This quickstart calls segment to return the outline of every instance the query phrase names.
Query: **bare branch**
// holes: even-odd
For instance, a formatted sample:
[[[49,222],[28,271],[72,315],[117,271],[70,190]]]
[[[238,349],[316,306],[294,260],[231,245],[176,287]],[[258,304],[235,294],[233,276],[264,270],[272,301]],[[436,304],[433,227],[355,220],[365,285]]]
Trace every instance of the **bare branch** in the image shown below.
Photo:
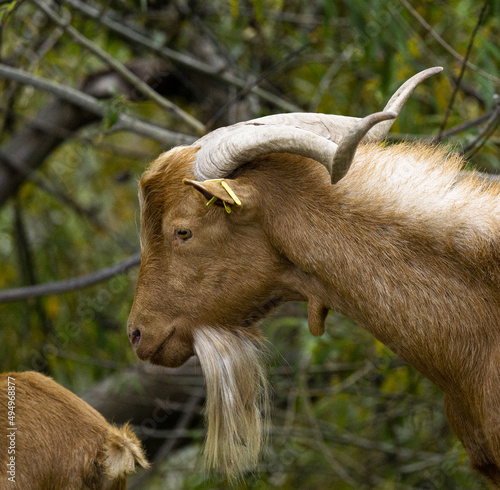
[[[464,58],[456,51],[440,36],[436,32],[415,9],[411,6],[407,0],[399,0],[404,6],[411,14],[429,33],[439,44],[455,58],[462,63],[464,62]],[[496,83],[500,83],[500,79],[486,72],[475,65],[469,61],[466,60],[467,67],[473,70],[477,73],[486,78]]]
[[[500,99],[497,95],[497,103],[488,122],[481,132],[480,131],[476,138],[468,144],[462,149],[462,154],[464,154],[470,151],[470,153],[466,157],[470,158],[480,150],[484,145],[489,138],[494,132],[500,123]]]
[[[178,52],[161,45],[150,40],[146,35],[139,32],[139,28],[131,28],[115,20],[109,15],[78,0],[64,0],[64,3],[92,18],[98,21],[113,31],[127,39],[156,53],[162,57],[170,60],[178,65],[184,66],[199,73],[212,77],[241,89],[246,89],[248,84],[246,80],[237,77],[229,73],[221,73],[218,67],[215,68],[192,57]],[[257,86],[254,86],[249,89],[251,93],[272,104],[285,112],[300,112],[301,108]]]
[[[119,245],[129,252],[135,251],[135,247],[125,238],[120,236],[112,229],[99,219],[94,209],[83,206],[65,192],[57,187],[53,183],[32,174],[31,169],[25,166],[22,161],[13,160],[10,156],[4,153],[0,149],[0,161],[5,163],[19,174],[23,175],[25,179],[31,181],[40,189],[66,205],[73,211],[89,221],[97,230],[106,232],[116,240]]]
[[[448,130],[441,133],[439,137],[426,138],[422,141],[424,141],[435,144],[458,133],[479,125],[484,122],[490,119],[496,109],[494,109],[471,121],[466,122],[456,126]]]
[[[213,126],[231,106],[246,95],[251,92],[252,88],[256,86],[270,76],[274,72],[293,59],[309,47],[312,44],[308,42],[289,54],[259,75],[255,80],[249,83],[221,108],[217,112],[210,120],[207,124],[208,129],[213,127]]]
[[[450,114],[463,77],[476,35],[480,26],[489,3],[489,0],[485,0],[477,21],[471,36],[466,52],[465,56],[462,62],[460,72],[447,108],[442,122],[439,130],[438,139],[440,138],[443,132]]]
[[[77,43],[83,46],[93,54],[99,58],[112,68],[148,98],[156,102],[159,106],[173,114],[173,115],[193,128],[202,136],[205,132],[205,126],[199,121],[159,94],[121,63],[107,53],[58,16],[45,2],[38,0],[31,0],[35,4],[49,16],[51,20],[59,26]]]
[[[204,390],[195,390],[190,397],[177,424],[174,429],[165,440],[162,446],[155,456],[154,462],[158,463],[166,459],[173,450],[181,437],[183,436],[187,428],[191,425],[193,420],[199,415],[199,409],[205,398],[205,394]],[[160,464],[153,464],[149,470],[142,472],[141,476],[135,479],[129,486],[131,490],[143,488],[149,478],[155,474],[160,467]]]
[[[300,365],[300,371],[297,379],[301,394],[301,398],[307,418],[313,433],[315,442],[324,454],[332,468],[343,480],[351,485],[356,486],[356,482],[341,464],[337,460],[330,446],[326,443],[314,413],[310,399],[310,395],[308,391],[307,378],[307,374],[310,361],[310,355],[304,355],[301,360]]]
[[[80,91],[43,78],[16,68],[10,67],[0,63],[0,77],[20,82],[24,84],[32,86],[52,94],[58,98],[68,102],[102,118],[106,113],[105,107],[95,98]],[[114,129],[129,131],[151,138],[165,145],[172,146],[182,144],[190,144],[196,139],[192,136],[167,130],[135,118],[126,114],[119,114]]]
[[[96,272],[80,277],[49,283],[32,286],[0,291],[0,303],[15,302],[37,297],[55,295],[86,288],[95,284],[109,279],[117,275],[123,274],[132,268],[140,264],[140,253],[138,253],[114,265]]]

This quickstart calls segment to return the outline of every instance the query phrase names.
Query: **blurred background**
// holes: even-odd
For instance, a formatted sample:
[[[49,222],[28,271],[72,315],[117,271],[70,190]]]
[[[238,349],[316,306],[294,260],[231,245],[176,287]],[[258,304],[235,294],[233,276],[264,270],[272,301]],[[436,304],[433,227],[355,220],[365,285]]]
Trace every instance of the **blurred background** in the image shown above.
[[[498,0],[385,1],[281,0],[100,0],[1,0],[0,11],[0,363],[2,371],[38,370],[50,375],[118,424],[130,419],[154,463],[151,470],[139,472],[128,484],[131,489],[221,489],[229,486],[222,478],[202,472],[204,382],[196,358],[177,370],[156,368],[136,361],[124,329],[133,298],[139,260],[137,181],[150,160],[175,145],[189,143],[213,128],[260,116],[295,110],[361,116],[380,111],[399,85],[418,71],[439,64],[445,71],[420,85],[395,122],[388,142],[417,138],[443,144],[467,156],[469,167],[492,173],[500,170],[499,92],[500,80],[500,5]],[[465,452],[445,421],[441,392],[350,320],[331,311],[324,337],[314,339],[308,332],[305,304],[287,304],[261,323],[269,344],[273,405],[269,445],[256,471],[247,475],[235,488],[268,489],[481,489],[486,487],[469,469]]]

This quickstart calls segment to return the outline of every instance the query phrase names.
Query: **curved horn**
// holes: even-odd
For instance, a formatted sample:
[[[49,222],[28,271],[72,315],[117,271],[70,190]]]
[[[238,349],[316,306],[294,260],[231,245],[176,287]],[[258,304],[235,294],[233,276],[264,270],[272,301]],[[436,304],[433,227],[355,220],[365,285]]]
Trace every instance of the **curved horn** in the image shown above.
[[[379,122],[396,118],[397,114],[390,112],[379,112],[356,121],[350,132],[343,137],[339,145],[309,131],[297,128],[290,128],[285,126],[263,125],[257,124],[249,125],[245,124],[245,132],[241,133],[236,125],[224,129],[232,129],[239,134],[239,140],[227,136],[227,132],[221,132],[223,137],[218,139],[217,153],[207,152],[207,148],[201,145],[197,155],[195,170],[195,177],[201,180],[206,180],[225,177],[242,164],[235,164],[235,160],[250,161],[262,155],[277,152],[284,152],[297,154],[316,160],[327,168],[331,176],[332,184],[338,182],[347,172],[351,164],[358,145],[369,130]],[[202,163],[209,166],[211,172],[208,177],[203,172]],[[262,140],[265,145],[265,152],[262,147]]]
[[[403,84],[393,95],[384,108],[384,112],[393,112],[397,115],[411,95],[415,88],[422,82],[431,76],[439,73],[443,71],[443,67],[434,67],[422,71],[412,77]],[[384,139],[387,135],[394,121],[386,121],[372,129],[367,135],[367,141],[378,141]]]
[[[312,113],[287,113],[267,116],[252,120],[247,122],[258,122],[262,124],[277,124],[298,127],[302,129],[306,129],[337,143],[354,128],[361,118],[335,115]],[[433,67],[422,71],[413,76],[400,86],[387,103],[382,112],[392,112],[398,115],[404,105],[418,85],[431,76],[439,73],[443,71],[443,67]],[[378,125],[367,133],[366,141],[377,141],[385,139],[394,121],[389,120],[384,123]]]
[[[352,130],[341,141],[330,165],[329,171],[331,176],[331,183],[335,184],[347,174],[353,160],[358,145],[371,128],[381,122],[386,121],[391,123],[397,117],[397,113],[393,112],[380,112],[369,115],[360,120]]]
[[[318,161],[328,166],[325,162],[331,162],[340,142],[353,131],[357,131],[360,118],[335,115],[304,113],[291,113],[268,116],[217,129],[198,140],[192,146],[199,147],[194,168],[195,177],[200,180],[205,180],[226,177],[243,164],[263,155],[276,152],[283,153],[295,153]],[[441,71],[442,67],[434,67],[421,72],[411,78],[401,86],[388,102],[384,111],[397,115],[417,85],[430,76]],[[366,133],[365,140],[371,141],[385,138],[393,122],[392,117]]]
[[[299,128],[282,125],[253,123],[247,122],[216,130],[192,145],[200,147],[196,157],[194,171],[195,177],[200,180],[206,180],[226,177],[242,165],[259,157],[271,153],[295,153],[322,162],[331,162],[338,146],[337,144],[313,132]]]

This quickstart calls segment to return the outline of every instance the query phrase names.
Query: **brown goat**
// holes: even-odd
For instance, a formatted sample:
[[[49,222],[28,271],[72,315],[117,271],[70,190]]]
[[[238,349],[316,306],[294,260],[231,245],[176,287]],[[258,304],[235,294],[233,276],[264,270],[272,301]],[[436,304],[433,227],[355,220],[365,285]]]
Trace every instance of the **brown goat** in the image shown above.
[[[37,372],[21,372],[1,374],[0,401],[3,426],[7,433],[0,446],[0,459],[2,470],[0,474],[0,488],[19,490],[51,489],[56,490],[121,490],[126,489],[127,474],[134,471],[136,462],[144,467],[148,466],[140,442],[127,424],[120,428],[110,425],[99,413],[78,397],[49,378]]]
[[[376,123],[394,117],[409,94],[400,94],[405,85],[393,97],[383,113],[361,120],[320,115],[281,115],[243,123],[211,133],[189,147],[176,148],[160,156],[144,174],[140,182],[142,263],[127,331],[139,357],[164,366],[178,366],[194,353],[199,356],[207,383],[207,416],[209,423],[206,453],[209,464],[230,474],[255,464],[261,440],[261,410],[266,407],[265,377],[262,371],[262,339],[255,322],[272,307],[287,300],[308,300],[310,333],[321,336],[328,309],[339,311],[357,322],[444,391],[447,419],[465,447],[472,466],[500,487],[500,259],[500,186],[474,174],[462,175],[463,159],[428,145],[403,143],[385,148],[369,141],[383,139],[391,122]],[[280,145],[280,130],[285,143]]]

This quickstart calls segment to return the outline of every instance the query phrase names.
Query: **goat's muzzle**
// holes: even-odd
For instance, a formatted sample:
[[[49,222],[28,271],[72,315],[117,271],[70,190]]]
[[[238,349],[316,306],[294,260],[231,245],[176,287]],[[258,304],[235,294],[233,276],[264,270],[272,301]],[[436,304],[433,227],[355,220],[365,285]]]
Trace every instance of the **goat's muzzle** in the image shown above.
[[[194,354],[194,350],[192,336],[188,328],[182,326],[177,323],[165,325],[161,323],[161,319],[145,316],[140,314],[130,318],[127,327],[127,334],[130,342],[138,358],[144,361],[148,361],[153,364],[160,365],[167,367],[177,367],[181,365],[190,357]]]

